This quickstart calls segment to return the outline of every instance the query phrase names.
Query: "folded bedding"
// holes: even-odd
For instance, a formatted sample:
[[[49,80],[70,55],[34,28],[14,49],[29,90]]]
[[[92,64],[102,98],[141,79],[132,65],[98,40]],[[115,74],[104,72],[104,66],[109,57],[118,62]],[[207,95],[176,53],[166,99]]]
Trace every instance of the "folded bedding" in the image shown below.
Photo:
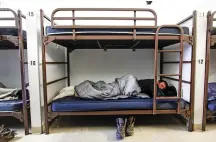
[[[22,100],[22,89],[20,88],[6,88],[6,86],[2,83],[0,83],[0,101],[11,100]],[[27,92],[27,99],[29,99],[28,89]]]

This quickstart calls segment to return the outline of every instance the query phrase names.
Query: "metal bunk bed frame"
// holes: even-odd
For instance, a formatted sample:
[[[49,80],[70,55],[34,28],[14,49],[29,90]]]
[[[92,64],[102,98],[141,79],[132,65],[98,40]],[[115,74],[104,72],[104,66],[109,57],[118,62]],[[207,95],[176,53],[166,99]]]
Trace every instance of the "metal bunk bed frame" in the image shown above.
[[[206,129],[206,123],[207,119],[210,119],[215,117],[216,116],[211,116],[216,113],[215,111],[207,111],[208,95],[208,82],[209,76],[210,58],[210,50],[212,49],[216,49],[215,47],[216,41],[216,35],[212,35],[211,32],[213,29],[213,22],[216,22],[216,18],[214,18],[216,14],[216,11],[212,13],[210,10],[207,14],[207,24],[206,41],[206,46],[205,67],[205,74],[204,91],[203,108],[203,115],[202,126],[202,130],[205,131]]]
[[[20,62],[21,83],[22,91],[22,96],[23,102],[22,111],[6,112],[0,112],[0,116],[12,116],[18,119],[22,122],[24,123],[25,132],[25,136],[29,134],[29,128],[28,115],[28,111],[26,99],[26,89],[25,72],[25,68],[24,63],[25,65],[24,58],[24,42],[22,24],[22,18],[26,19],[26,17],[22,14],[20,10],[19,9],[17,13],[11,9],[7,8],[0,8],[0,12],[11,12],[13,15],[13,17],[6,17],[0,18],[0,21],[5,21],[5,20],[9,21],[13,21],[15,22],[15,26],[0,26],[2,28],[16,28],[18,31],[18,36],[6,35],[0,35],[0,41],[4,41],[5,40],[9,41],[15,45],[13,46],[19,47],[14,49],[16,49],[19,50]],[[1,48],[0,46],[0,50],[9,50],[10,48],[5,47]]]
[[[53,11],[50,19],[44,14],[43,10],[40,11],[42,40],[42,60],[43,82],[44,106],[45,128],[45,133],[49,135],[49,121],[60,115],[117,115],[140,114],[181,114],[189,120],[188,131],[193,131],[193,119],[194,97],[194,84],[195,62],[195,49],[196,45],[194,41],[196,36],[196,10],[193,14],[177,24],[178,25],[165,25],[157,27],[157,16],[156,12],[150,9],[116,8],[58,8]],[[54,83],[62,80],[67,79],[68,86],[70,86],[70,82],[69,53],[74,49],[67,48],[67,62],[46,62],[46,48],[49,43],[55,40],[117,40],[151,40],[155,41],[154,75],[154,79],[155,81],[154,85],[153,110],[127,110],[111,111],[71,112],[52,112],[50,107],[48,106],[47,97],[47,86]],[[99,28],[133,28],[133,35],[76,35],[75,31],[78,28]],[[161,78],[164,78],[179,82],[178,89],[178,97],[157,97],[156,82],[158,76]],[[134,12],[134,17],[130,18],[126,17],[75,17],[75,11],[129,11]],[[75,20],[130,20],[134,21],[134,26],[79,26],[75,24]],[[46,70],[46,64],[67,64],[67,76],[47,83]],[[50,22],[52,28],[73,28],[72,35],[45,35],[44,30],[44,18]],[[190,110],[180,108],[181,94],[182,82],[190,84]],[[174,99],[178,100],[178,106],[176,110],[156,110],[156,100],[163,100],[165,99]],[[180,50],[158,50],[158,40],[180,40]],[[172,64],[179,63],[179,74],[163,74],[163,64]],[[178,24],[183,23],[193,18],[193,36],[188,35],[184,35],[183,30]],[[163,62],[163,52],[180,52],[180,61]],[[182,80],[182,63],[191,63],[191,81],[186,81]],[[192,45],[191,61],[183,61],[183,43],[184,41],[191,45]],[[136,35],[136,28],[157,28],[156,33],[155,35]],[[178,28],[181,34],[179,35],[159,35],[159,31],[163,28]],[[154,26],[137,26],[135,22],[139,20],[154,21]],[[149,12],[153,14],[154,18],[145,17],[139,18],[135,16],[137,11]],[[59,26],[54,23],[54,20],[71,20],[73,24],[66,26]],[[55,17],[55,14],[60,11],[69,11],[72,13],[72,17]],[[157,75],[158,53],[162,53],[160,65],[161,65],[160,73],[161,74]],[[178,76],[180,79],[173,78],[171,76]],[[64,46],[67,47],[67,45]]]

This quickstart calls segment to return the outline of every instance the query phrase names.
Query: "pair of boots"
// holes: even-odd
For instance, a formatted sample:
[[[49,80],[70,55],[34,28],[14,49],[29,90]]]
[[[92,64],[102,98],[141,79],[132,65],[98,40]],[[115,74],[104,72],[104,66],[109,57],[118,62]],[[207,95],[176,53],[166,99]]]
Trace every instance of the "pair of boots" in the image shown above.
[[[15,132],[9,129],[10,128],[5,128],[3,124],[0,128],[0,142],[7,142],[13,139],[15,135]]]
[[[117,125],[116,138],[119,140],[124,139],[126,135],[127,136],[132,136],[134,133],[134,128],[135,118],[131,116],[130,117],[124,118],[117,118],[116,121]]]

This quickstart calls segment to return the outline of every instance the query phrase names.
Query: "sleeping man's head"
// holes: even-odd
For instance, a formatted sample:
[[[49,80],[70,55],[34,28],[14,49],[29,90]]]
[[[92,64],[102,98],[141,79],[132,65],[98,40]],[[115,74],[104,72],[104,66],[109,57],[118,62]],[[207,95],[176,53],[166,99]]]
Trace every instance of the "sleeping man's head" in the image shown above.
[[[158,86],[158,88],[162,89],[160,90],[165,90],[168,86],[167,82],[163,80],[158,80],[157,84]]]

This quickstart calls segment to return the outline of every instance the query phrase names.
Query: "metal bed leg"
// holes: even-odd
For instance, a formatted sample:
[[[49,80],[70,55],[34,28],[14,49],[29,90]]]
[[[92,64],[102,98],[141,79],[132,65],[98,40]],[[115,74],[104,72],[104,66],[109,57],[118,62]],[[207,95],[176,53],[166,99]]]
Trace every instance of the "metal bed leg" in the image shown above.
[[[48,111],[47,96],[47,85],[46,70],[46,46],[44,42],[44,23],[43,19],[44,15],[42,10],[40,10],[41,26],[41,34],[42,50],[42,63],[43,79],[43,85],[44,101],[44,115],[45,121],[44,119],[45,123],[45,133],[48,134],[49,134],[49,130],[48,117]]]
[[[29,133],[29,129],[28,114],[26,98],[26,90],[25,75],[24,58],[24,46],[23,39],[24,41],[23,37],[22,22],[22,15],[20,10],[18,10],[18,20],[19,22],[18,27],[19,43],[20,60],[21,76],[22,93],[23,105],[23,111],[24,123],[25,131],[25,135],[28,135]]]

